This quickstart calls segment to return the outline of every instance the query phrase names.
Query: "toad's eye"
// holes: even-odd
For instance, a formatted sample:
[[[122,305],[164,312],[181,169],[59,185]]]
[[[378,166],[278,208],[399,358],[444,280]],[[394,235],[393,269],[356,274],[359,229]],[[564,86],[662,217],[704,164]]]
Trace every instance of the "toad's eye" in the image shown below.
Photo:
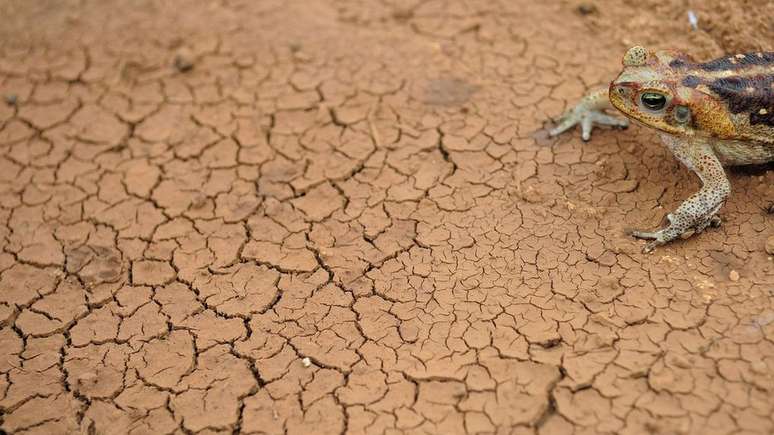
[[[640,98],[643,105],[647,108],[654,111],[658,111],[664,108],[666,104],[666,97],[662,94],[654,92],[644,92]]]

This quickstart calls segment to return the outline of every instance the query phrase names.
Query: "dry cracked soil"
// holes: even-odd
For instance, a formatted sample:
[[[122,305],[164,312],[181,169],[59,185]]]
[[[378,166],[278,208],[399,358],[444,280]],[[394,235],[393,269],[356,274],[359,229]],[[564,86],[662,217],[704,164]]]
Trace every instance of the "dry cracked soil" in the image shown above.
[[[724,226],[644,255],[626,227],[656,227],[665,213],[698,188],[698,181],[660,145],[654,132],[635,125],[627,131],[597,130],[590,143],[581,143],[577,131],[549,141],[546,123],[593,86],[612,78],[628,45],[683,49],[704,60],[725,53],[774,48],[774,1],[568,1],[262,0],[97,1],[5,0],[0,3],[0,416],[0,433],[189,434],[239,433],[262,434],[772,434],[774,428],[774,262],[764,246],[774,235],[774,218],[764,210],[774,198],[772,166],[730,170],[734,193],[722,211]],[[690,31],[686,9],[696,11],[700,29]]]

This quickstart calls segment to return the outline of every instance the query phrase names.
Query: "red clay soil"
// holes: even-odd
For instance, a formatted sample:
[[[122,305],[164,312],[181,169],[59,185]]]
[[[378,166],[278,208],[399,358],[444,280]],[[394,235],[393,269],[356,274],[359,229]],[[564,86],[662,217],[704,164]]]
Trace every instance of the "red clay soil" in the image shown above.
[[[0,433],[66,433],[455,434],[772,434],[774,427],[774,263],[764,246],[774,234],[774,217],[763,211],[774,198],[772,166],[730,170],[734,193],[722,211],[724,226],[644,255],[625,227],[657,227],[663,215],[698,188],[698,181],[671,156],[649,129],[599,130],[584,144],[576,131],[549,141],[546,124],[593,85],[611,80],[628,45],[685,49],[701,60],[729,52],[774,48],[774,1],[445,1],[381,0],[207,1],[5,0],[0,7],[0,219]],[[691,32],[685,11],[693,4],[700,30]]]

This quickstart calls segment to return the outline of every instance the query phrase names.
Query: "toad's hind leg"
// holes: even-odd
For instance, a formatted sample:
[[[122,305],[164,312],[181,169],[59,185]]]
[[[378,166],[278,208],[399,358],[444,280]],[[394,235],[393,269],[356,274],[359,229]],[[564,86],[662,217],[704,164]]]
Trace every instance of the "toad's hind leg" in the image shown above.
[[[657,246],[668,242],[680,236],[686,237],[702,231],[710,225],[716,226],[720,223],[716,215],[730,193],[730,183],[720,162],[716,156],[710,144],[704,141],[697,141],[691,142],[666,135],[662,135],[664,142],[679,160],[698,175],[702,182],[702,188],[683,202],[674,212],[667,215],[669,224],[665,227],[654,232],[638,231],[631,232],[634,237],[651,240],[642,251],[649,252]]]

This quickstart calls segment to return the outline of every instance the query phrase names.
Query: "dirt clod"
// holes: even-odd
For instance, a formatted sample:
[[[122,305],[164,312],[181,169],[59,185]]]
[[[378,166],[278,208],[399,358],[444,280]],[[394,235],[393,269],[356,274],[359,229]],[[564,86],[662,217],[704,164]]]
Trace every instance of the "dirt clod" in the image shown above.
[[[767,237],[767,239],[765,245],[765,250],[768,254],[773,255],[774,255],[774,235]]]
[[[585,16],[598,13],[598,9],[596,5],[592,3],[582,3],[578,5],[576,9],[578,13]]]
[[[735,270],[731,270],[729,273],[729,279],[733,282],[735,282],[739,281],[740,277],[740,276],[739,272]]]
[[[175,68],[180,72],[188,72],[194,68],[194,59],[193,55],[191,51],[187,49],[179,49],[175,55],[173,63]]]
[[[413,18],[414,14],[413,9],[409,8],[398,8],[393,11],[392,17],[399,22],[405,22]]]

